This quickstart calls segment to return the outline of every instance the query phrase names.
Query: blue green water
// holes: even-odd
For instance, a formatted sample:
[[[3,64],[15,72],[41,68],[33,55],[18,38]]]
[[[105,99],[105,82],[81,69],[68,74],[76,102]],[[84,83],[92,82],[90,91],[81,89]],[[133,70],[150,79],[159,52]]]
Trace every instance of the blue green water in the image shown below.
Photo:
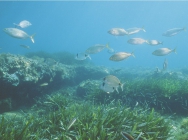
[[[188,33],[184,31],[172,37],[166,37],[162,36],[162,33],[169,29],[188,27],[188,2],[184,1],[180,2],[169,1],[169,2],[158,1],[154,2],[144,1],[141,2],[137,1],[132,2],[128,1],[117,2],[113,1],[101,2],[97,1],[89,2],[84,1],[76,2],[77,1],[67,2],[63,1],[55,2],[50,1],[46,2],[24,2],[22,1],[18,2],[0,2],[0,26],[2,30],[0,32],[0,39],[1,37],[0,46],[1,48],[0,53],[24,54],[30,52],[42,51],[51,52],[67,51],[74,54],[80,52],[84,52],[87,48],[96,44],[104,44],[109,43],[111,47],[118,51],[134,52],[136,58],[130,57],[129,59],[119,62],[115,62],[109,61],[110,54],[105,50],[97,54],[91,56],[92,60],[85,60],[87,61],[91,61],[98,65],[117,67],[138,67],[138,66],[155,68],[156,66],[161,68],[165,58],[167,58],[169,64],[168,68],[171,69],[181,68],[187,66],[188,42]],[[13,23],[18,23],[23,20],[29,20],[33,25],[23,30],[29,34],[36,34],[34,45],[29,39],[25,40],[21,40],[10,37],[6,33],[2,31],[5,28],[14,27]],[[140,32],[134,35],[118,37],[113,36],[107,33],[108,30],[115,27],[126,28],[124,29],[135,27],[145,27],[146,32]],[[163,41],[163,45],[155,46],[150,46],[146,44],[135,46],[127,43],[127,40],[134,37],[140,37],[146,39],[155,39]],[[162,47],[167,47],[172,49],[177,47],[177,54],[172,53],[167,56],[158,57],[151,55],[153,51]],[[31,49],[25,49],[19,46],[21,44],[29,45]]]

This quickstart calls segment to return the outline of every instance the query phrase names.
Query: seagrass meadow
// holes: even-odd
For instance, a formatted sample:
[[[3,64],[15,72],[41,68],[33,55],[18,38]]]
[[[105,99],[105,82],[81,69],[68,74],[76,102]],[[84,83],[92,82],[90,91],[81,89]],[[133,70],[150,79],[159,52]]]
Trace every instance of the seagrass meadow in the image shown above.
[[[27,54],[24,56],[19,55],[5,54],[0,54],[0,114],[0,140],[186,140],[188,137],[187,133],[188,129],[188,106],[187,102],[188,96],[188,68],[185,68],[171,71],[157,72],[150,68],[125,68],[117,69],[101,66],[97,66],[87,61],[78,64],[74,59],[73,55],[67,52],[63,52],[52,54],[41,52]],[[119,87],[118,92],[115,91],[109,94],[100,89],[103,77],[110,74],[117,76],[124,85],[123,92]]]

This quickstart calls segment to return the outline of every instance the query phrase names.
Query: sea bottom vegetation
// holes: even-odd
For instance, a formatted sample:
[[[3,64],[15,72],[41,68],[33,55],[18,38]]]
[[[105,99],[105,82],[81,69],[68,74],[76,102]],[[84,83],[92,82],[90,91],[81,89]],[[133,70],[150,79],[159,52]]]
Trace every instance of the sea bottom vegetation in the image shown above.
[[[119,93],[115,91],[112,93],[108,94],[104,94],[105,92],[100,89],[99,90],[99,85],[96,86],[91,84],[88,89],[90,90],[85,90],[85,91],[90,93],[85,95],[86,100],[90,100],[91,101],[93,100],[98,103],[110,103],[108,102],[114,99],[116,100],[120,100],[125,104],[130,107],[134,107],[136,103],[137,104],[141,105],[144,107],[148,106],[149,108],[153,108],[162,113],[168,113],[172,114],[175,113],[181,115],[187,115],[188,111],[188,82],[187,80],[183,80],[171,77],[166,78],[162,77],[148,77],[144,78],[140,78],[130,79],[122,81],[122,83],[125,83],[123,88],[124,88],[123,92],[119,87]],[[86,86],[90,85],[88,83],[94,83],[94,81],[89,81],[88,79]]]
[[[138,107],[132,108],[128,108],[119,101],[112,100],[109,104],[96,104],[91,101],[81,101],[77,99],[73,99],[72,96],[66,95],[59,92],[49,95],[45,95],[45,97],[37,100],[35,105],[28,111],[23,110],[18,113],[4,113],[0,118],[0,139],[3,140],[70,140],[135,140],[167,140],[168,137],[170,137],[170,131],[172,127],[168,119],[166,119],[161,116],[152,109],[141,109]]]

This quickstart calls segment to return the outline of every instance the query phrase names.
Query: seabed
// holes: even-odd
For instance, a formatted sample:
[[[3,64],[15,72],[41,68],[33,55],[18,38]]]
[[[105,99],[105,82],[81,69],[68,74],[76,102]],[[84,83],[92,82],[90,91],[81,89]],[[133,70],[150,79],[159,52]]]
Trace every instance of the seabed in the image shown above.
[[[155,69],[147,68],[124,68],[116,69],[99,66],[94,65],[88,61],[78,61],[74,59],[74,55],[67,52],[52,54],[40,52],[26,54],[25,56],[9,54],[0,54],[0,133],[0,139],[3,140],[184,140],[188,139],[188,120],[187,116],[188,112],[188,106],[187,102],[188,96],[188,68],[184,68],[172,71],[166,71],[156,72]],[[114,75],[120,79],[122,83],[125,83],[123,92],[119,88],[119,93],[115,91],[112,93],[108,94],[101,90],[100,87],[103,77],[110,74]]]

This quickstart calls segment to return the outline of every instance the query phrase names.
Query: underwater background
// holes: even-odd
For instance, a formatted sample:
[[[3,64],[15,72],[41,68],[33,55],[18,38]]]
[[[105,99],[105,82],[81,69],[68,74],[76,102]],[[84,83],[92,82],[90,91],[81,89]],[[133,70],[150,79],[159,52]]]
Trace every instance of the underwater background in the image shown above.
[[[162,33],[173,28],[186,28],[188,24],[187,7],[188,3],[184,1],[179,2],[175,1],[155,1],[151,2],[147,1],[122,1],[118,2],[112,1],[107,2],[105,1],[102,2],[96,1],[89,2],[85,1],[76,2],[60,1],[52,2],[48,1],[44,2],[23,2],[1,2],[0,6],[1,10],[0,14],[1,20],[1,29],[5,28],[14,27],[13,23],[18,23],[25,19],[31,22],[32,26],[24,29],[29,35],[36,34],[34,45],[29,39],[25,40],[14,39],[5,34],[4,31],[0,32],[1,39],[0,46],[3,48],[3,52],[18,54],[23,54],[29,52],[41,51],[52,52],[67,51],[74,54],[85,51],[87,48],[96,44],[109,44],[116,52],[120,51],[133,52],[134,50],[135,57],[118,63],[109,61],[110,55],[106,50],[98,54],[91,56],[92,60],[96,65],[100,65],[118,67],[151,67],[149,68],[161,67],[165,58],[167,58],[169,65],[169,69],[174,69],[187,66],[186,61],[188,50],[186,49],[187,39],[187,32],[182,32],[175,36],[169,37],[162,36]],[[108,30],[117,27],[122,28],[143,27],[147,31],[128,36],[122,36],[116,37],[107,33]],[[127,39],[138,37],[146,39],[154,39],[162,41],[164,45],[150,46],[146,44],[138,45],[132,45],[127,43]],[[152,55],[153,51],[161,47],[167,47],[172,49],[177,48],[177,54],[171,54],[167,56],[159,57]],[[18,46],[21,44],[29,45],[31,49],[27,50]]]
[[[89,1],[9,1],[0,1],[0,28],[1,26],[0,36],[0,140],[188,140],[188,69],[187,58],[188,51],[187,47],[188,39],[188,34],[186,28],[188,25],[188,2],[183,1]],[[90,47],[97,44],[108,45],[117,52],[133,52],[135,56],[124,60],[116,62],[109,60],[113,53],[109,53],[107,48],[96,54],[90,54],[91,59],[77,60],[74,58]],[[22,20],[28,20],[32,25],[26,28],[16,27],[31,35],[35,34],[34,39],[34,43],[29,39],[19,39],[11,37],[2,30],[5,28],[15,28],[14,23],[18,24]],[[113,28],[122,28],[126,29],[135,27],[144,28],[146,32],[141,31],[135,34],[120,36],[113,36],[107,32]],[[138,45],[134,45],[127,42],[130,38],[142,38],[148,40],[157,40],[163,43],[153,46],[146,43]],[[176,49],[177,53],[173,52],[164,56],[156,56],[151,53],[160,48],[165,48]],[[178,34],[168,37],[161,35],[166,31],[175,28],[179,28],[182,30]],[[107,79],[109,75],[116,78]]]

